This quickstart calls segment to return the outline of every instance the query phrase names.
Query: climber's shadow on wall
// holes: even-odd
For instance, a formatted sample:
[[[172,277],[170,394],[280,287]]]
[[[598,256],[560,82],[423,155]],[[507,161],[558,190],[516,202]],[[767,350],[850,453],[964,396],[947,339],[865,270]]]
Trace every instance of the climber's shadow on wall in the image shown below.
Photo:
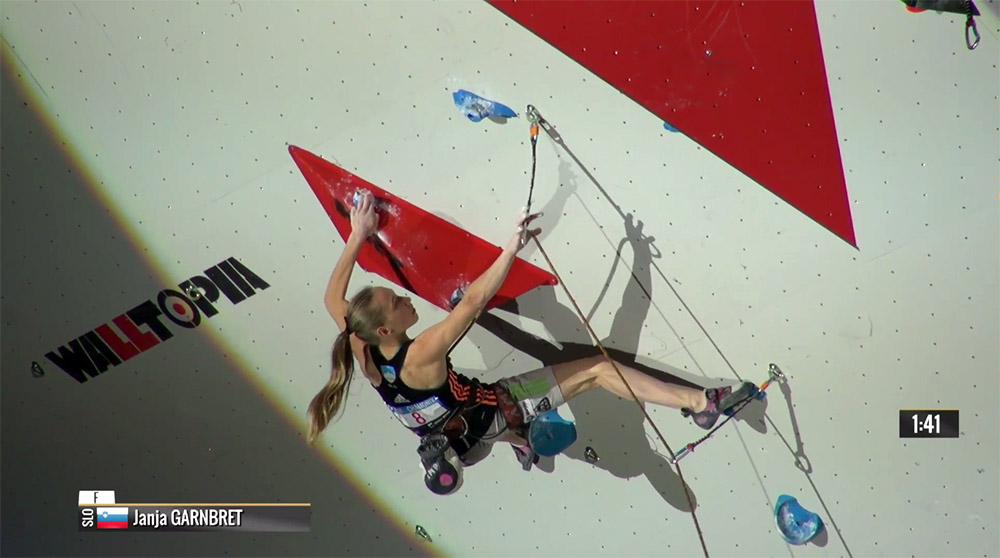
[[[621,398],[602,389],[596,389],[579,396],[569,403],[578,433],[578,440],[561,455],[585,461],[585,451],[588,446],[593,448],[600,458],[594,465],[622,478],[644,475],[665,500],[679,510],[690,511],[683,487],[666,458],[653,450],[645,431],[644,416],[634,401]],[[477,324],[514,348],[548,365],[601,354],[573,309],[560,304],[556,299],[554,287],[544,287],[523,295],[515,302],[502,308],[525,318],[543,322],[561,347],[528,333],[489,312],[481,316]],[[619,258],[626,244],[630,244],[633,252],[633,273],[616,314],[609,334],[601,341],[613,359],[664,381],[689,387],[701,387],[674,375],[636,362],[636,353],[642,328],[651,303],[641,286],[650,284],[651,238],[642,236],[642,222],[635,223],[630,214],[625,221],[626,237],[620,242],[617,252]],[[483,331],[473,327],[469,335],[482,349],[488,347]],[[554,459],[542,459],[538,468],[549,471],[554,470]],[[494,355],[487,362],[502,360],[503,356]],[[522,371],[504,371],[503,376],[513,375]],[[694,437],[701,430],[693,428],[691,433]],[[678,411],[677,420],[684,420]],[[614,274],[617,260],[610,273]]]
[[[792,391],[787,379],[779,383],[780,391],[786,403],[788,412],[791,420],[792,429],[795,440],[795,446],[794,450],[781,432],[776,430],[777,435],[779,436],[792,453],[795,460],[795,466],[808,476],[814,471],[810,461],[805,453],[804,444],[799,426],[792,399]]]

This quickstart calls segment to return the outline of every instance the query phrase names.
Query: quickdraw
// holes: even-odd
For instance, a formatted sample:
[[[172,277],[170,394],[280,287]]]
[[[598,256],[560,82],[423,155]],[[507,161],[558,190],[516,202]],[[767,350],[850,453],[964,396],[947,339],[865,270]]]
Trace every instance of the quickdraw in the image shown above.
[[[927,0],[901,0],[911,12],[922,12],[926,10],[933,10],[938,13],[947,12],[966,16],[965,27],[965,40],[968,50],[974,50],[978,45],[981,39],[974,17],[981,15],[979,10],[972,0]]]
[[[756,392],[750,397],[742,402],[734,409],[728,410],[724,413],[728,416],[707,434],[698,440],[688,444],[670,459],[671,464],[676,464],[684,457],[695,450],[696,447],[708,439],[753,400],[763,400],[766,396],[766,390],[773,381],[784,381],[785,377],[778,366],[772,362],[769,367],[769,378],[762,384],[758,387]]]
[[[967,47],[970,50],[974,50],[978,45],[980,41],[980,36],[974,19],[974,15],[978,15],[978,10],[974,8],[974,6],[971,0],[967,0],[967,17],[965,27],[965,35]],[[975,37],[975,42],[970,41],[970,28]]]
[[[537,156],[537,141],[539,129],[539,125],[542,120],[541,115],[534,106],[529,104],[526,110],[526,118],[531,125],[530,130],[530,138],[532,149],[532,163],[530,185],[526,210],[526,215],[530,216],[530,212],[535,176],[535,172]]]

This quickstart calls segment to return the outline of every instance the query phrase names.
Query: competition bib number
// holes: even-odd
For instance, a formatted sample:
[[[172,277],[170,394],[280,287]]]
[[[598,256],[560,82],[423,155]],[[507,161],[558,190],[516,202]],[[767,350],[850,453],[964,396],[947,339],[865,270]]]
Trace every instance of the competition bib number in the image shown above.
[[[390,406],[390,409],[405,427],[415,429],[437,420],[444,416],[449,412],[448,408],[443,405],[438,397],[436,396],[419,403],[405,406]]]

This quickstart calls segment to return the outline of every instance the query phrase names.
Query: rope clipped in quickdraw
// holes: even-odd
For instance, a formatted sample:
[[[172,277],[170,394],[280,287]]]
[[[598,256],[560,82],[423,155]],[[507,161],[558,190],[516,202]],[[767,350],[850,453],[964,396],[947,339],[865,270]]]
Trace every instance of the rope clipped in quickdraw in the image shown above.
[[[531,130],[532,160],[531,183],[526,208],[526,217],[530,215],[530,210],[534,183],[536,163],[536,151],[538,132],[538,112],[532,105],[528,105],[526,113],[526,117],[532,124]],[[478,319],[480,314],[478,312],[476,316],[465,329],[465,330],[455,341],[450,348],[447,354],[449,354],[465,336]],[[452,309],[460,302],[465,293],[463,287],[455,290],[451,297],[450,304]]]
[[[536,149],[538,130],[538,111],[532,106],[528,104],[527,113],[527,118],[532,124],[531,131],[532,153],[532,162],[531,185],[529,192],[526,209],[526,217],[530,215],[530,209],[533,192],[534,179],[535,175]],[[470,322],[462,333],[452,344],[446,354],[446,358],[449,358],[451,353],[468,333],[478,320],[481,314],[481,310]],[[453,292],[449,301],[450,305],[453,310],[465,295],[465,287],[460,287]],[[463,403],[446,416],[440,423],[439,429],[443,429],[449,420],[466,408],[466,404]]]
[[[530,210],[533,192],[536,164],[536,153],[540,116],[537,110],[533,105],[527,105],[526,118],[532,125],[530,130],[530,134],[532,149],[532,166],[529,192],[526,207],[526,217],[531,215]],[[479,318],[479,313],[476,316],[452,345],[448,352],[449,355],[454,348],[464,337]],[[450,302],[452,308],[454,308],[465,294],[463,288],[458,288],[452,295]]]
[[[615,362],[609,354],[594,331],[561,277],[537,237],[532,236],[538,249],[545,259],[559,283],[572,303],[578,316],[582,321],[604,356],[619,376],[635,401],[640,410],[668,452],[673,456],[673,451],[641,403]],[[545,126],[548,132],[547,123],[534,106],[528,105],[525,116],[532,125],[530,130],[532,145],[532,167],[531,186],[528,199],[529,213],[534,181],[536,157],[536,145],[539,125]],[[684,489],[685,493],[704,554],[708,558],[707,546],[695,512],[695,508],[689,490],[679,466],[675,464],[680,482]]]
[[[541,119],[540,115],[533,105],[528,105],[526,111],[526,118],[531,123],[530,132],[530,137],[532,149],[532,163],[530,184],[527,204],[526,207],[526,215],[531,215],[530,210],[535,176],[537,147],[537,141],[539,129],[539,122]]]

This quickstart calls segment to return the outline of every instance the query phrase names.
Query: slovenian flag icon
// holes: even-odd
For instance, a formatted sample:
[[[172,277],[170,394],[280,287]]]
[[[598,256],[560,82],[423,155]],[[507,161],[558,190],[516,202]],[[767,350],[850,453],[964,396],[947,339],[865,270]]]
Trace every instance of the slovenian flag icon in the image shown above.
[[[128,507],[97,507],[97,529],[126,529],[128,526]]]

